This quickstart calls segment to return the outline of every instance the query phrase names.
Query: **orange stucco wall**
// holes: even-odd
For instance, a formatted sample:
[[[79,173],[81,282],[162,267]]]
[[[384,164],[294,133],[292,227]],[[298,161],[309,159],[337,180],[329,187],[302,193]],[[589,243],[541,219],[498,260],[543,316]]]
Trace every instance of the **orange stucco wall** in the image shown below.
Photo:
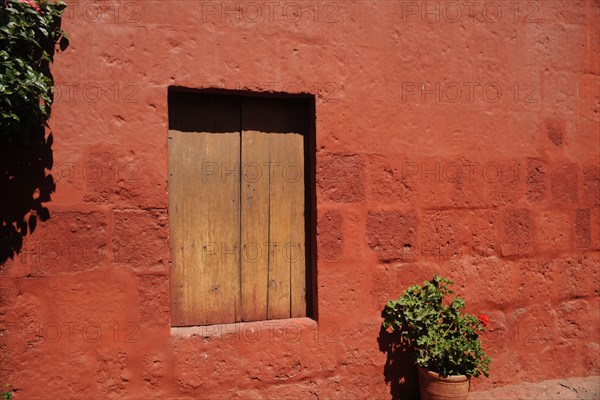
[[[414,374],[407,373],[404,385],[378,344],[380,313],[385,301],[438,272],[454,280],[457,292],[466,298],[469,312],[490,314],[493,330],[484,340],[493,360],[490,379],[475,379],[472,390],[525,381],[599,374],[600,186],[599,1],[406,2],[402,1],[247,2],[135,1],[69,2],[62,24],[72,43],[53,66],[57,89],[51,122],[53,165],[49,171],[57,186],[48,203],[50,218],[25,237],[22,250],[2,266],[0,290],[0,383],[11,383],[20,398],[234,398],[386,398],[394,391],[407,400],[413,397]],[[167,161],[168,86],[313,93],[316,100],[316,208],[317,214],[316,321],[309,319],[171,331],[169,317],[169,263]]]

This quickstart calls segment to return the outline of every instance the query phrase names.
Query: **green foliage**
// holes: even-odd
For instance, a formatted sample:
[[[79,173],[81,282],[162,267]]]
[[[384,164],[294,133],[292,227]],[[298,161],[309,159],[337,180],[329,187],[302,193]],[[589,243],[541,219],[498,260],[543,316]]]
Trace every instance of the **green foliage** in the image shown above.
[[[417,364],[426,369],[438,373],[443,376],[454,375],[478,376],[482,374],[488,377],[488,367],[491,360],[483,351],[478,333],[484,332],[488,319],[484,314],[477,317],[466,313],[462,314],[465,304],[464,299],[456,298],[448,305],[444,304],[445,295],[454,293],[450,290],[451,281],[436,275],[431,281],[425,281],[423,286],[416,285],[409,287],[399,299],[388,301],[383,312],[384,319],[383,326],[386,330],[399,331],[402,341],[413,349]]]
[[[10,389],[10,385],[8,384],[4,384],[2,389],[0,392],[0,399],[5,400],[11,400],[13,396],[13,391],[7,389]]]
[[[54,83],[49,66],[53,61],[55,49],[58,43],[63,51],[67,45],[67,39],[60,27],[61,15],[66,5],[61,2],[52,2],[45,0],[0,0],[0,135],[6,136],[12,141],[29,142],[32,130],[46,126],[52,104]]]

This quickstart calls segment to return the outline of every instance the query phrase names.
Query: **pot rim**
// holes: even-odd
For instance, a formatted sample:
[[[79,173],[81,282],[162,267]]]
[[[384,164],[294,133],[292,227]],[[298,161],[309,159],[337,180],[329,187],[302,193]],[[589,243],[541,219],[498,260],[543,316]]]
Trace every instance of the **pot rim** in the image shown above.
[[[430,371],[424,368],[419,365],[417,365],[419,372],[423,374],[428,375],[435,379],[447,382],[465,382],[470,380],[470,377],[469,377],[465,375],[451,375],[444,377],[440,376],[437,372]]]

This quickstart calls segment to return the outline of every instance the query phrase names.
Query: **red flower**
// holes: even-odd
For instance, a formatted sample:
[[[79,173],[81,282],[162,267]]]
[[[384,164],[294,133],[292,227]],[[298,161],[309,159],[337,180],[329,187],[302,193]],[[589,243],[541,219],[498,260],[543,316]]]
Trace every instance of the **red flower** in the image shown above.
[[[487,315],[483,314],[479,314],[481,315],[478,315],[478,319],[484,327],[487,327],[490,321],[490,319]]]
[[[19,2],[26,4],[27,4],[32,7],[32,8],[38,12],[42,11],[41,10],[41,9],[37,3],[33,0],[19,0]]]

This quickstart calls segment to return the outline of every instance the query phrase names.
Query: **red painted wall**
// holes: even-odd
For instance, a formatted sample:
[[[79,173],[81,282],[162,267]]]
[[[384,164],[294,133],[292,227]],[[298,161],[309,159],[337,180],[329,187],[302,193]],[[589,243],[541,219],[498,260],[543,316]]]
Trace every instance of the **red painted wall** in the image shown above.
[[[10,382],[20,398],[172,398],[387,398],[394,389],[409,399],[414,378],[409,372],[405,386],[385,383],[386,354],[378,348],[380,313],[385,301],[437,273],[452,278],[472,313],[489,313],[494,331],[484,339],[493,359],[490,379],[475,379],[473,389],[560,377],[599,374],[600,154],[599,1],[406,2],[402,1],[261,2],[135,1],[69,2],[63,25],[72,42],[53,67],[58,91],[52,119],[53,178],[57,187],[47,205],[52,216],[24,238],[23,249],[1,268],[0,303],[0,383]],[[167,157],[167,88],[172,85],[199,88],[215,87],[259,91],[309,92],[316,96],[318,262],[316,267],[318,320],[300,319],[271,325],[253,324],[171,331],[169,319],[169,277]]]

